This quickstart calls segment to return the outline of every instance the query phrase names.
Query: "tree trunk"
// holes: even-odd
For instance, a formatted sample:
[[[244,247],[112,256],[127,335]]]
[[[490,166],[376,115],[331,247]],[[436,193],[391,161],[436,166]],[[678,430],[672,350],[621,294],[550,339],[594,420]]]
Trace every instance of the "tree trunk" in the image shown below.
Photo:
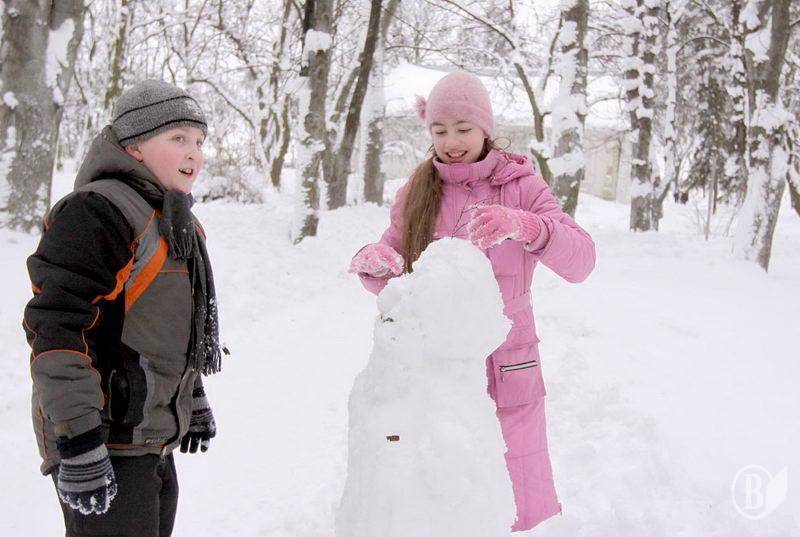
[[[733,128],[733,133],[727,144],[727,158],[724,171],[731,189],[735,190],[738,194],[736,201],[738,205],[743,201],[746,189],[748,171],[746,155],[747,151],[747,130],[748,118],[747,81],[745,51],[745,34],[743,30],[741,18],[741,0],[731,0],[731,45],[729,49],[729,59],[732,69],[730,81],[727,91],[731,95],[733,114],[731,121]]]
[[[586,113],[586,95],[588,52],[584,45],[587,28],[589,9],[589,0],[574,0],[562,8],[563,23],[559,40],[560,49],[556,72],[561,77],[559,95],[552,109],[553,137],[556,141],[554,156],[549,162],[553,176],[551,188],[563,211],[574,217],[577,206],[580,185],[585,173],[585,164],[583,142],[584,128]]]
[[[797,180],[800,178],[800,170],[796,164],[794,164],[795,168],[793,175],[787,177],[787,183],[789,187],[791,206],[800,217],[800,181]]]
[[[800,147],[797,146],[800,144],[800,127],[795,123],[792,128],[788,140],[790,149],[789,153],[790,157],[789,166],[787,173],[787,185],[789,190],[791,206],[800,217]]]
[[[36,227],[50,204],[50,191],[57,140],[65,96],[68,92],[77,48],[82,38],[84,6],[82,0],[66,0],[55,2],[44,0],[11,0],[6,2],[2,20],[3,30],[3,41],[0,47],[0,103],[0,177],[5,176],[6,184],[0,200],[0,212],[5,225],[12,228],[29,231]]]
[[[385,118],[384,61],[384,50],[390,25],[400,0],[389,0],[386,7],[381,24],[381,34],[375,54],[375,63],[373,67],[367,102],[371,104],[365,123],[365,136],[363,164],[362,170],[364,183],[364,189],[363,196],[365,201],[382,205],[385,179],[385,174],[382,169],[382,159],[384,150],[383,127],[383,122]]]
[[[781,82],[781,71],[785,62],[785,55],[790,33],[789,7],[791,0],[774,0],[770,2],[772,11],[764,16],[771,16],[769,47],[765,56],[752,54],[750,76],[754,93],[754,103],[749,125],[749,172],[747,193],[737,229],[736,249],[742,258],[756,261],[764,270],[768,270],[771,253],[772,240],[789,169],[788,125],[792,118],[782,105],[779,93]]]
[[[361,59],[358,77],[352,97],[340,144],[335,151],[332,175],[325,178],[328,185],[328,208],[332,210],[346,205],[347,185],[350,170],[350,163],[354,148],[354,144],[359,127],[361,110],[365,99],[370,74],[374,60],[376,45],[380,36],[380,23],[382,0],[371,0],[368,28]]]
[[[515,62],[514,66],[526,92],[531,107],[534,120],[534,138],[536,146],[532,144],[531,148],[532,154],[536,160],[538,170],[548,185],[552,183],[552,172],[549,165],[549,155],[542,150],[545,143],[544,116],[540,109],[532,86],[523,65]]]
[[[287,93],[282,100],[280,118],[276,123],[276,129],[279,133],[280,146],[270,161],[270,177],[272,186],[280,189],[282,169],[291,139],[291,125],[290,120],[292,99]],[[282,19],[282,25],[279,40],[275,44],[275,57],[270,75],[270,82],[273,106],[276,106],[279,101],[279,82],[282,66],[288,56],[287,45],[291,16],[292,0],[284,0]],[[270,147],[268,154],[273,152]]]
[[[650,156],[652,131],[655,63],[658,43],[658,17],[660,6],[659,1],[635,0],[635,17],[640,25],[631,37],[630,63],[626,70],[628,106],[630,113],[632,129],[636,134],[636,138],[632,166],[630,229],[637,231],[646,231],[657,228],[657,224],[654,220],[658,213],[652,175],[652,165]],[[630,8],[634,7],[634,2],[629,2]]]
[[[323,156],[327,150],[326,111],[326,103],[330,57],[332,14],[333,9],[332,0],[307,0],[303,24],[303,62],[300,74],[302,88],[298,93],[300,121],[296,129],[298,133],[297,153],[298,187],[296,191],[295,213],[291,238],[295,244],[299,243],[303,238],[316,235],[320,197],[319,192],[319,178]]]
[[[281,114],[280,144],[279,149],[275,157],[271,163],[271,168],[270,172],[271,182],[274,187],[279,189],[281,184],[281,175],[286,155],[288,151],[291,139],[291,120],[290,122],[292,100],[290,95],[286,95],[284,98],[283,108]]]
[[[121,0],[120,9],[120,18],[118,32],[113,48],[113,58],[110,67],[110,77],[103,103],[103,107],[105,111],[111,111],[113,105],[117,98],[121,95],[123,87],[124,59],[127,47],[128,27],[131,15],[131,0]]]
[[[675,113],[677,102],[677,92],[678,80],[677,69],[678,39],[677,26],[680,15],[674,12],[675,8],[671,0],[665,0],[664,12],[667,28],[665,48],[667,57],[667,64],[666,79],[667,91],[664,124],[664,171],[662,196],[659,205],[663,214],[663,201],[671,185],[675,193],[679,192],[678,179],[678,170],[679,164],[676,158],[676,123]]]

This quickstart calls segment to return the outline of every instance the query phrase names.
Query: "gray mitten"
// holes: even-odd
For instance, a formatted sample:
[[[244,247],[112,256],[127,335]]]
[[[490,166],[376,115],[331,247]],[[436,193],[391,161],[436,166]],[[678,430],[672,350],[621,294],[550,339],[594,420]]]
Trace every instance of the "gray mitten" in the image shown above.
[[[99,515],[107,512],[117,492],[117,486],[114,473],[106,447],[103,443],[99,428],[72,439],[59,439],[58,444],[61,460],[58,472],[57,487],[59,496],[65,504],[85,515],[94,513]]]

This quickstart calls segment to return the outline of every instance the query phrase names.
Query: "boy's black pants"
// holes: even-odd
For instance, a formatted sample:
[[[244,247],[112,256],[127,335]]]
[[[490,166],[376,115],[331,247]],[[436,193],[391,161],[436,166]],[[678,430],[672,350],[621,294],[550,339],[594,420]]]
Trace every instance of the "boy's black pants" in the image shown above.
[[[167,537],[171,535],[175,518],[178,498],[178,485],[173,456],[169,454],[161,461],[158,455],[147,455],[127,457],[110,457],[119,489],[107,512],[101,515],[94,514],[84,515],[59,500],[64,517],[67,537]],[[52,473],[53,481],[57,482],[57,470]]]

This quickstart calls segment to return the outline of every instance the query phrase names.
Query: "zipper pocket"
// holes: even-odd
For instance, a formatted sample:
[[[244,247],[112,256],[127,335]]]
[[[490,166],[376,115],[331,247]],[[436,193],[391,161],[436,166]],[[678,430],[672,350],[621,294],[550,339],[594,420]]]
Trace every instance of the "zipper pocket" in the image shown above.
[[[501,366],[498,367],[501,373],[501,381],[504,381],[504,373],[509,371],[513,371],[525,369],[534,367],[538,365],[538,360],[532,360],[525,362]]]

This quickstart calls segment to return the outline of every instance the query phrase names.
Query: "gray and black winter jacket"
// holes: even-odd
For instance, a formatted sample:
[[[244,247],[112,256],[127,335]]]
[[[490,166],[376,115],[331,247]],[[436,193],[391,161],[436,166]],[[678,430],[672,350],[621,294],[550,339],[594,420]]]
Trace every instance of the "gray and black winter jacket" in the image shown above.
[[[27,262],[34,295],[25,310],[23,324],[32,349],[30,364],[33,380],[32,417],[45,475],[59,463],[56,439],[70,439],[100,427],[110,455],[137,455],[172,451],[189,428],[193,388],[201,386],[200,375],[189,365],[187,357],[193,312],[190,270],[186,261],[169,258],[165,239],[158,234],[159,211],[135,190],[141,179],[158,184],[147,168],[123,151],[108,128],[93,143],[76,180],[76,190],[58,202],[47,215],[40,245]]]

